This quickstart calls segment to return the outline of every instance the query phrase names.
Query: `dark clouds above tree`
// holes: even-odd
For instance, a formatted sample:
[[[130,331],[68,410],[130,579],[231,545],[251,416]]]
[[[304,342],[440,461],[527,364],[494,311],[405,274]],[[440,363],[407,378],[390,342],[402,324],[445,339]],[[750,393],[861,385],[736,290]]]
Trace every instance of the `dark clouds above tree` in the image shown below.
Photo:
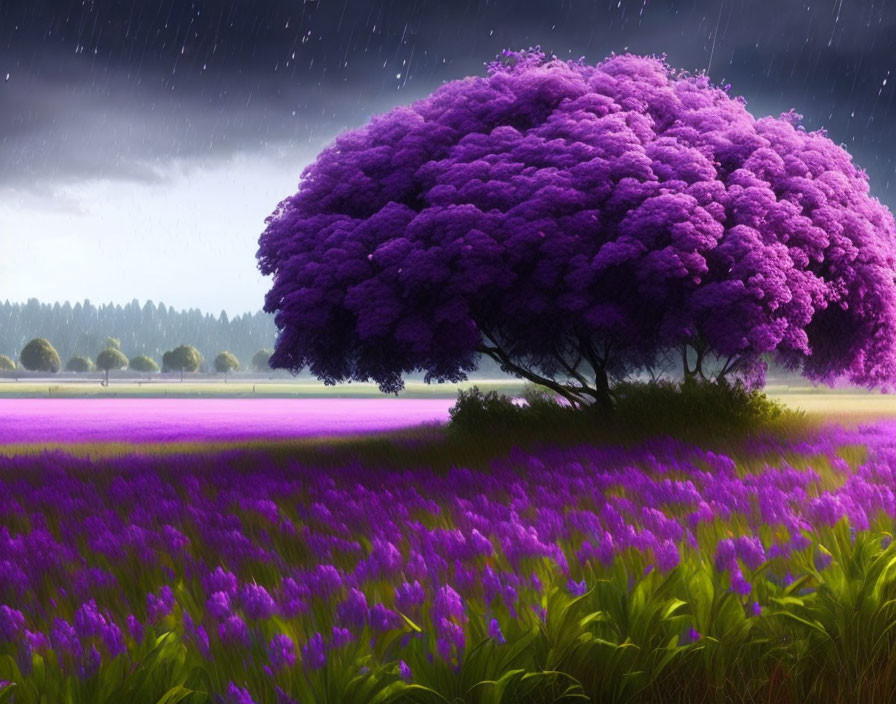
[[[535,1],[307,0],[153,1],[79,0],[0,0],[0,181],[21,186],[99,176],[142,180],[159,178],[159,166],[177,158],[201,160],[246,151],[318,147],[343,128],[363,123],[369,115],[427,94],[441,82],[475,72],[503,48],[538,44],[562,57],[585,55],[594,62],[612,51],[666,52],[673,64],[693,69],[708,68],[714,82],[731,82],[733,93],[746,96],[754,113],[776,113],[795,106],[810,127],[825,126],[835,141],[844,142],[871,174],[873,190],[890,202],[896,137],[896,75],[896,5],[867,1],[786,2],[766,0],[545,0]]]

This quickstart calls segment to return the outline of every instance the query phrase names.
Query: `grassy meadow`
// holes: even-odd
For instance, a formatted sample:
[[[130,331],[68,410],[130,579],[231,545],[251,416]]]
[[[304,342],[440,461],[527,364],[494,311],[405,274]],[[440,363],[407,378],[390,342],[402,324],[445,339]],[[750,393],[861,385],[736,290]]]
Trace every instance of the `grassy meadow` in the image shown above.
[[[413,702],[489,704],[527,702],[890,702],[896,687],[896,496],[896,427],[888,397],[770,388],[770,396],[805,409],[737,433],[685,422],[666,428],[547,422],[532,428],[463,432],[437,425],[341,436],[222,438],[154,442],[84,441],[75,436],[40,442],[6,442],[0,450],[0,702],[311,704]]]

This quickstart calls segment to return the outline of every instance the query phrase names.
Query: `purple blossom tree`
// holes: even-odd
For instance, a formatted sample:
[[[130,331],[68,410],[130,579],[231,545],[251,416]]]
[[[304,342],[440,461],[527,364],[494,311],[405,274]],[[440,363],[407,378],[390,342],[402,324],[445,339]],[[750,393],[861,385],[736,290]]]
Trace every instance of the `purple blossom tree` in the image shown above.
[[[274,277],[264,309],[275,314],[280,334],[270,365],[295,371],[307,367],[326,383],[373,379],[385,393],[402,389],[402,374],[424,370],[427,381],[459,381],[486,354],[511,373],[551,388],[574,404],[611,405],[610,381],[675,356],[687,377],[740,378],[753,386],[763,383],[767,357],[820,382],[844,380],[871,387],[889,385],[896,361],[896,230],[891,212],[870,195],[867,175],[823,131],[807,132],[794,112],[756,120],[742,100],[711,84],[706,76],[674,71],[661,58],[615,55],[595,66],[548,57],[536,50],[506,53],[488,67],[487,75],[449,82],[424,99],[373,118],[365,127],[342,134],[305,169],[297,193],[283,200],[269,218],[257,252],[260,270]]]

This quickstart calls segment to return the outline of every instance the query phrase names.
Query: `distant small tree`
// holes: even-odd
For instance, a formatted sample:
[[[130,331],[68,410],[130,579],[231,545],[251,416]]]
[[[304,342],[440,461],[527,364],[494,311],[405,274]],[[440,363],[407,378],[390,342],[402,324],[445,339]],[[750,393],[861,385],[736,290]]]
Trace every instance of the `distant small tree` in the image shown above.
[[[27,370],[57,373],[61,367],[61,361],[58,353],[48,340],[44,338],[35,338],[28,342],[22,350],[20,354],[20,359],[23,365]]]
[[[214,361],[214,367],[217,372],[226,374],[230,372],[240,370],[240,364],[237,358],[233,354],[228,351],[223,351],[218,354]]]
[[[104,349],[113,349],[120,350],[121,346],[120,339],[113,337],[107,337],[104,343]]]
[[[113,348],[107,348],[101,352],[97,357],[96,366],[105,372],[105,375],[103,384],[107,386],[109,377],[109,371],[113,369],[122,369],[128,367],[128,359],[120,350]]]
[[[273,353],[271,349],[264,348],[257,351],[252,358],[251,365],[252,363],[253,368],[259,371],[271,371],[270,363],[270,359]]]
[[[182,382],[184,372],[193,372],[197,370],[201,364],[203,360],[202,356],[196,348],[188,345],[181,345],[173,350],[163,353],[162,362],[163,371],[181,371],[181,380]]]
[[[16,363],[9,357],[5,355],[0,355],[0,371],[14,371],[16,368]]]
[[[92,371],[94,366],[91,360],[87,357],[79,356],[75,356],[68,361],[65,367],[65,371],[80,373],[84,373]]]
[[[146,355],[140,355],[130,359],[129,365],[130,369],[143,373],[153,373],[159,371],[159,367],[155,360]]]

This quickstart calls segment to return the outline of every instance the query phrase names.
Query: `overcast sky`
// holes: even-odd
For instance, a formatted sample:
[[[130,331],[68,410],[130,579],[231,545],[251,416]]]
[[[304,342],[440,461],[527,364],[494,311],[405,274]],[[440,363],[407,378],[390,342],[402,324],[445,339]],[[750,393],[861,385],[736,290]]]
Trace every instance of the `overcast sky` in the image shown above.
[[[804,115],[808,128],[824,127],[835,141],[844,143],[872,178],[872,191],[892,208],[896,203],[896,3],[883,0],[525,0],[143,0],[0,0],[0,300],[91,300],[97,303],[152,299],[174,306],[232,313],[259,310],[268,283],[256,271],[254,254],[265,217],[296,188],[301,169],[341,130],[363,124],[369,116],[425,95],[444,81],[476,73],[502,49],[539,45],[559,56],[598,61],[611,52],[667,53],[670,64],[690,70],[707,70],[714,81],[732,83],[732,94],[745,95],[754,114],[777,114],[792,107]]]

